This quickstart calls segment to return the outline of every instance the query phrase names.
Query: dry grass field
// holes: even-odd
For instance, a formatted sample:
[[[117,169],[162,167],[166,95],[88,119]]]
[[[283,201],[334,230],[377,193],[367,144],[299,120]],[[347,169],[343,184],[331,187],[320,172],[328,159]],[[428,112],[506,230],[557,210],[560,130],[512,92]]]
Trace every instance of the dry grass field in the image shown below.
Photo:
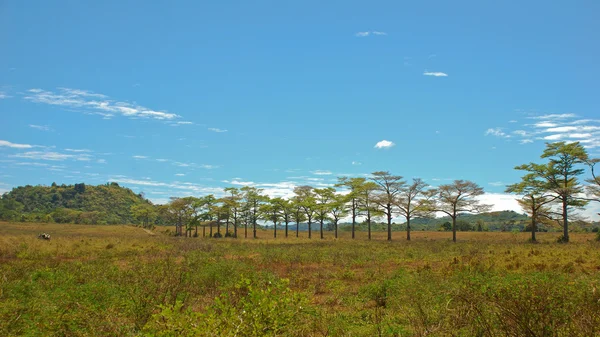
[[[362,231],[354,241],[348,232],[340,232],[341,237],[335,241],[332,232],[326,232],[323,241],[315,231],[310,241],[302,231],[298,239],[292,231],[286,239],[280,229],[275,240],[272,231],[259,230],[259,239],[235,239],[187,238],[167,236],[160,227],[151,233],[139,227],[9,223],[0,223],[0,336],[372,336],[600,336],[600,245],[593,234],[573,234],[570,244],[555,243],[558,233],[538,233],[539,244],[528,244],[529,233],[458,232],[458,243],[451,243],[451,232],[413,232],[411,243],[404,240],[405,233],[394,232],[394,242],[385,242],[385,233],[375,232],[370,242]],[[50,241],[36,239],[42,231],[53,235]]]

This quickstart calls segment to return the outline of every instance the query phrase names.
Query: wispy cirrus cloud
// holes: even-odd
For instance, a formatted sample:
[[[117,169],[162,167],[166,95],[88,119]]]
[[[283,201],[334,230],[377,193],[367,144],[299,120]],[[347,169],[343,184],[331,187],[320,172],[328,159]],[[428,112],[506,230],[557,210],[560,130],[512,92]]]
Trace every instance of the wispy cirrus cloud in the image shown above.
[[[600,148],[600,120],[596,119],[582,118],[576,114],[572,113],[566,113],[562,114],[542,114],[525,117],[530,121],[520,126],[510,122],[512,127],[517,127],[518,129],[504,132],[504,128],[497,128],[489,129],[484,133],[487,135],[493,135],[506,138],[514,138],[518,140],[520,144],[530,144],[536,141],[551,142],[561,141],[572,142],[580,142],[585,148],[589,149]]]
[[[26,144],[22,144],[14,143],[4,140],[0,140],[0,147],[6,147],[18,149],[27,149],[35,147],[33,146],[35,145]]]
[[[316,175],[331,175],[332,173],[331,171],[327,170],[315,170],[310,172],[313,174]]]
[[[374,147],[378,149],[383,149],[390,148],[396,145],[391,141],[386,140],[382,140],[382,141],[377,142],[375,146]]]
[[[209,131],[211,131],[219,133],[223,133],[229,131],[225,129],[215,128],[208,128]]]
[[[149,158],[147,156],[139,155],[135,155],[131,157],[134,159],[145,159]]]
[[[42,131],[53,131],[53,129],[46,125],[39,125],[29,124],[29,127],[35,129]]]
[[[361,37],[376,36],[387,36],[387,33],[382,31],[363,31],[355,33],[356,38],[357,37]]]
[[[176,119],[181,116],[163,111],[154,110],[135,104],[124,101],[113,100],[105,95],[85,90],[65,88],[58,88],[56,92],[52,91],[36,88],[28,90],[23,99],[36,103],[45,104],[73,109],[84,113],[100,115],[107,119],[118,115],[130,118],[139,118],[160,120],[167,121]]]
[[[448,75],[447,73],[441,72],[436,72],[424,71],[423,75],[425,76],[442,77],[447,77]]]
[[[502,131],[502,129],[498,127],[496,128],[489,128],[485,133],[486,136],[490,135],[498,137],[506,138],[510,138],[511,136]]]
[[[24,158],[34,160],[64,161],[65,160],[88,161],[92,159],[91,155],[86,153],[70,154],[62,153],[51,151],[27,151],[29,152],[19,153],[11,156],[11,157]]]

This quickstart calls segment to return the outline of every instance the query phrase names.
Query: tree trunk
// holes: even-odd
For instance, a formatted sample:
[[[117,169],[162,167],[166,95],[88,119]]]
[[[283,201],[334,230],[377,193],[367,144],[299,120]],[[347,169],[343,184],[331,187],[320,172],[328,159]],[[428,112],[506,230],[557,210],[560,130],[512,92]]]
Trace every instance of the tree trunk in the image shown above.
[[[226,221],[226,236],[229,232],[229,218],[227,218]]]
[[[531,225],[532,235],[531,240],[532,242],[536,242],[536,229],[537,231],[536,224],[536,219],[535,214],[531,214],[535,216],[532,217],[532,227]]]
[[[274,238],[278,237],[277,236],[277,223],[275,220],[274,225]]]
[[[233,225],[234,227],[234,238],[238,238],[238,234],[237,236],[238,231],[237,224],[237,220],[236,220]]]
[[[195,232],[194,237],[198,237],[198,226],[196,223],[195,228]]]
[[[568,242],[569,242],[568,220],[568,207],[566,197],[566,195],[562,202],[563,212],[563,221],[564,219],[563,228],[563,242],[567,243]]]
[[[367,216],[368,232],[368,239],[371,240],[371,222],[370,213],[369,211]]]
[[[220,228],[221,224],[219,218],[217,221],[217,233],[220,234],[221,234],[220,232]]]
[[[335,221],[334,225],[335,227],[335,237],[337,240],[338,236],[338,221]]]
[[[311,236],[311,227],[312,223],[310,219],[308,222],[308,237],[310,240]]]
[[[356,216],[356,207],[354,199],[353,200],[352,217],[352,239],[355,239],[355,234]]]
[[[323,239],[324,239],[323,230],[323,222],[324,222],[322,218],[320,221],[320,238]]]
[[[296,236],[298,239],[299,235],[299,225],[300,225],[297,221],[296,225],[297,229],[296,227]]]
[[[387,228],[388,232],[387,236],[387,240],[390,241],[392,240],[391,219],[392,221],[392,209],[391,205],[388,205],[387,208],[388,212],[387,213]]]
[[[249,237],[246,235],[248,234],[247,231],[247,221],[245,221],[244,224],[245,238]]]
[[[213,236],[213,225],[211,221],[209,225],[210,228],[209,233],[209,237],[212,238]]]
[[[455,214],[452,218],[452,224],[453,238],[453,242],[456,242],[456,216]]]
[[[411,233],[410,220],[410,216],[408,216],[407,219],[407,240],[410,241],[411,239]]]
[[[206,226],[202,226],[203,230],[203,238],[206,237]]]
[[[285,238],[289,237],[288,236],[288,227],[289,223],[286,219],[285,226]]]

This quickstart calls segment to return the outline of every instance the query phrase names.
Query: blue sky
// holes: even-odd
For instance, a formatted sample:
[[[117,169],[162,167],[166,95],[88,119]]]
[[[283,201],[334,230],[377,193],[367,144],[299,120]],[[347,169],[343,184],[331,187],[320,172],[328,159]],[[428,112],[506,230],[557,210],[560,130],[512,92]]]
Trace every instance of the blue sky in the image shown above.
[[[472,179],[488,191],[487,201],[497,203],[497,209],[518,209],[511,197],[503,194],[505,184],[516,182],[520,176],[513,166],[538,159],[547,140],[582,140],[593,156],[600,156],[599,107],[600,45],[598,41],[600,4],[595,1],[504,1],[326,2],[318,1],[190,2],[104,1],[95,3],[68,1],[2,1],[0,11],[0,192],[18,185],[85,182],[92,184],[116,181],[162,203],[171,196],[215,194],[225,186],[253,184],[273,195],[286,195],[296,185],[328,186],[340,175],[362,175],[383,169],[408,178],[420,177],[435,185],[455,179]]]

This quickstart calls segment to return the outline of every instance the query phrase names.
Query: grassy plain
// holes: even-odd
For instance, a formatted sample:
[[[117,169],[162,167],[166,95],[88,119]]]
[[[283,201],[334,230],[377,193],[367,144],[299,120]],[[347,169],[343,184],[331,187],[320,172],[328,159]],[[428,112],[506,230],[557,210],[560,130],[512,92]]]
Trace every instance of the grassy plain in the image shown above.
[[[309,241],[303,231],[298,239],[292,231],[286,240],[281,229],[276,240],[271,231],[259,231],[259,239],[176,238],[163,234],[160,227],[152,233],[133,226],[108,226],[0,223],[0,336],[7,336],[405,336],[600,336],[600,245],[593,234],[573,234],[570,244],[555,244],[558,233],[538,233],[539,244],[528,244],[529,233],[458,232],[459,243],[451,243],[451,232],[414,232],[409,243],[402,232],[394,233],[394,242],[385,242],[385,233],[376,233],[370,242],[362,231],[354,241],[346,231],[336,241],[330,231],[322,241],[317,231]],[[51,241],[40,240],[35,237],[42,232],[51,233]]]

